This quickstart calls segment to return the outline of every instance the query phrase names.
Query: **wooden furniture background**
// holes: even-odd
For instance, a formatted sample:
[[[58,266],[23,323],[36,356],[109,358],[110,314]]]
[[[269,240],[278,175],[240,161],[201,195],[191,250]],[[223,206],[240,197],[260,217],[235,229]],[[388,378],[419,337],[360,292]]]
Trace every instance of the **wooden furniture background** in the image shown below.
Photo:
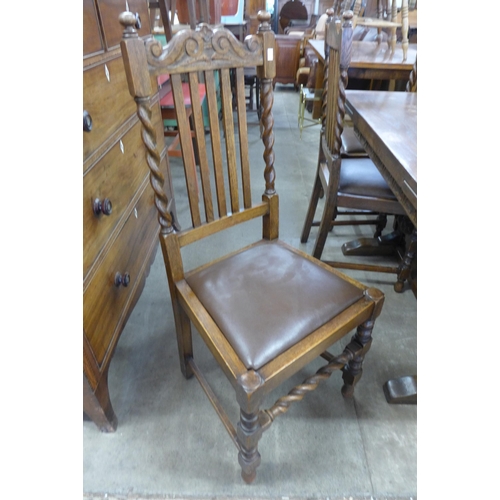
[[[301,24],[306,25],[309,18],[309,14],[306,7],[302,1],[298,0],[289,0],[279,9],[279,25],[281,29],[281,32],[285,32],[285,30],[289,25],[291,21],[302,21]]]
[[[326,25],[326,36],[325,81],[322,97],[322,124],[316,176],[301,236],[301,243],[307,242],[312,226],[318,226],[312,255],[316,258],[321,259],[327,237],[334,225],[376,224],[375,238],[379,238],[386,224],[386,214],[404,215],[404,210],[370,158],[342,158],[341,153],[342,142],[341,138],[344,127],[345,101],[347,77],[352,40],[345,37],[341,53],[337,56],[332,47],[327,45],[338,22],[333,16],[333,9],[328,9],[329,19]],[[327,261],[330,266],[345,268],[384,271],[389,272],[385,267]],[[321,193],[325,194],[320,222],[314,221]],[[341,59],[341,76],[335,73],[337,62],[335,55]],[[351,220],[353,215],[363,215],[362,220]],[[352,19],[352,11],[343,14],[346,19]],[[376,219],[366,219],[365,215],[377,215]],[[349,216],[348,220],[338,220],[339,216]],[[397,272],[396,267],[391,272]]]
[[[221,20],[221,5],[219,0],[149,0],[150,18],[150,22],[154,35],[164,35],[167,41],[171,39],[173,32],[185,27],[194,27],[200,22],[204,22],[210,24],[219,24]],[[177,13],[179,24],[174,24],[175,14]]]
[[[256,34],[259,25],[258,16],[258,12],[265,9],[266,0],[245,0],[245,18],[248,22],[247,29],[247,34]]]
[[[260,28],[249,44],[239,43],[228,30],[213,31],[208,27],[178,32],[161,54],[135,34],[133,13],[125,12],[119,18],[125,28],[122,45],[130,92],[137,102],[137,112],[143,118],[142,138],[147,147],[146,159],[151,172],[151,184],[159,212],[160,236],[175,321],[181,370],[185,378],[196,377],[216,410],[237,449],[243,479],[248,483],[254,481],[259,463],[258,441],[275,419],[335,371],[342,370],[344,397],[350,398],[361,375],[364,358],[370,347],[374,324],[382,309],[383,295],[379,290],[366,287],[279,240],[279,200],[275,188],[273,117],[274,35],[269,24],[270,14],[259,13]],[[181,88],[181,74],[186,77],[190,85],[195,138],[200,156],[199,174],[193,169],[191,154],[184,154],[184,169],[192,226],[179,232],[168,209],[170,197],[163,189],[158,166],[159,154],[148,118],[150,114],[151,77],[170,73],[183,153],[192,140]],[[181,249],[252,219],[261,219],[261,230],[256,231],[254,243],[209,263],[200,256],[199,267],[189,270],[184,268]],[[252,196],[249,147],[246,120],[244,67],[256,67],[261,87],[263,160],[264,181],[260,197]],[[195,327],[232,386],[232,396],[239,407],[240,420],[235,428],[211,387],[194,361],[191,325]],[[260,410],[266,396],[319,356],[325,357],[328,363],[268,409]],[[205,84],[211,120],[209,134],[205,134],[198,88],[201,73]],[[339,356],[333,356],[325,350],[357,328],[355,334]],[[222,94],[222,124],[216,106],[214,75],[220,74]],[[235,110],[231,85],[231,72],[235,72]],[[198,199],[196,184],[202,185],[203,199]],[[204,48],[196,52],[188,50],[193,45]],[[337,50],[341,43],[339,31],[336,40]]]
[[[302,37],[287,35],[276,35],[276,75],[274,79],[274,83],[290,84],[291,83],[296,85],[296,79],[300,56]]]
[[[349,78],[391,80],[401,80],[408,81],[409,76],[417,57],[417,44],[409,44],[407,57],[407,61],[403,61],[402,48],[397,46],[395,52],[392,56],[386,48],[379,46],[376,42],[358,41],[353,41],[351,63],[348,74]],[[319,40],[309,39],[307,43],[314,49],[318,56],[319,62],[324,62],[324,40]]]
[[[306,8],[309,20],[314,22],[313,16],[316,16],[316,20],[324,13],[325,13],[328,8],[332,7],[333,0],[319,0],[317,3],[316,0],[301,0],[301,2]],[[275,14],[279,16],[283,7],[291,0],[275,0]],[[281,26],[278,21],[277,25],[278,29],[277,34],[283,33]],[[318,8],[316,13],[316,4]]]
[[[352,41],[352,54],[348,74],[348,79],[374,80],[387,80],[391,82],[390,88],[394,89],[398,81],[404,82],[405,87],[417,58],[417,44],[409,44],[408,48],[406,61],[403,61],[403,55],[401,46],[397,44],[394,54],[390,55],[390,50],[374,42],[358,41]],[[316,88],[321,88],[323,84],[324,56],[324,40],[319,40],[309,39],[307,43],[312,47],[318,56],[318,62]],[[321,116],[321,106],[316,104],[313,110],[313,118],[317,118]]]
[[[127,319],[139,297],[157,247],[158,230],[153,198],[148,186],[149,171],[142,158],[144,147],[139,137],[140,123],[136,115],[134,102],[130,100],[119,44],[122,32],[118,17],[124,6],[112,0],[83,0],[83,97],[84,119],[83,146],[83,402],[84,416],[91,418],[102,431],[115,431],[117,419],[111,404],[107,382],[109,365],[116,345]],[[128,0],[129,8],[140,17],[139,35],[145,37],[151,35],[147,0]],[[157,95],[153,107],[153,123],[159,137],[163,138],[163,129]],[[166,149],[161,145],[161,169],[166,172]]]
[[[362,0],[356,0],[353,9],[354,14],[353,23],[354,26],[358,25],[367,27],[376,28],[378,33],[377,40],[379,45],[382,40],[382,34],[383,30],[388,31],[390,34],[387,41],[392,55],[396,47],[398,29],[400,30],[401,36],[401,43],[403,55],[403,61],[407,59],[408,39],[408,0],[402,0],[402,5],[399,18],[398,20],[397,4],[396,0],[378,0],[377,5],[377,17],[360,16],[361,4]]]

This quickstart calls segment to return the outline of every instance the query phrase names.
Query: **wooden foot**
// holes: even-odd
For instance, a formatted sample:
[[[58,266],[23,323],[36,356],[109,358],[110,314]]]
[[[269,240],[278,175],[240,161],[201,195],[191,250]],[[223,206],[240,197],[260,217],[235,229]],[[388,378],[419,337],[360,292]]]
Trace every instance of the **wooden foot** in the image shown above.
[[[94,422],[97,427],[103,432],[115,432],[116,430],[118,421],[111,404],[107,383],[107,371],[102,377],[96,390],[94,392],[84,374],[83,377],[83,410],[85,415]]]
[[[412,376],[405,376],[387,381],[384,385],[383,388],[386,399],[389,404],[417,404],[417,375]]]
[[[379,238],[360,238],[343,244],[341,248],[342,252],[345,256],[391,256],[396,255],[396,247],[389,245],[381,244]]]
[[[342,245],[342,251],[345,256],[392,256],[397,255],[397,251],[398,247],[404,244],[404,235],[398,231],[394,231],[386,235],[376,238],[360,238],[346,243]]]
[[[237,428],[237,436],[240,447],[240,451],[238,455],[238,460],[242,469],[241,474],[244,481],[248,484],[252,483],[256,477],[256,470],[261,461],[261,456],[258,451],[257,444],[262,434],[262,429],[259,424],[259,417],[258,412],[250,414],[240,411],[240,421]]]
[[[244,481],[248,484],[254,481],[256,474],[256,470],[261,461],[261,457],[258,451],[258,443],[262,435],[263,430],[259,416],[260,396],[257,394],[262,383],[262,379],[259,374],[252,370],[242,374],[238,379],[238,386],[236,392],[238,402],[240,406],[240,419],[237,425],[236,433],[237,443],[239,449],[238,460],[242,470],[241,475]]]

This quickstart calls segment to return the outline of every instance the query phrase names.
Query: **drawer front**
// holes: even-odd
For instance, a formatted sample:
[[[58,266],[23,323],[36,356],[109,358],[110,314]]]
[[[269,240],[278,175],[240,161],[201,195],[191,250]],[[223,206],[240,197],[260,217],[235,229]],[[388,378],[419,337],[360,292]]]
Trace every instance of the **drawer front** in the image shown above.
[[[93,0],[83,0],[83,54],[84,58],[93,54],[96,54],[103,51],[104,47],[100,32],[98,20],[94,2]]]
[[[120,56],[105,63],[87,70],[83,71],[83,109],[89,113],[92,121],[92,128],[90,132],[83,132],[83,161],[85,162],[90,155],[106,141],[111,135],[117,131],[122,124],[136,112],[136,104],[129,92],[123,62]]]
[[[134,288],[139,285],[141,278],[140,274],[148,253],[157,237],[159,229],[157,218],[157,210],[153,203],[153,191],[148,183],[145,190],[129,216],[125,225],[110,249],[83,295],[83,315],[84,331],[97,361],[101,365],[112,342],[115,335],[119,334],[127,315],[127,309],[134,295]],[[127,272],[131,278],[128,286],[115,286],[115,278],[117,273],[123,275]]]
[[[120,14],[126,10],[125,2],[122,0],[98,0],[98,6],[101,17],[103,28],[106,46],[108,50],[118,46],[121,40],[123,32],[123,28],[118,19]],[[139,14],[141,22],[141,28],[137,31],[140,37],[150,34],[151,32],[149,17],[148,3],[147,0],[128,0],[128,7],[130,12]]]
[[[141,124],[138,120],[133,127],[107,152],[105,156],[84,175],[83,180],[83,274],[84,278],[112,233],[120,222],[139,187],[149,172],[145,157],[145,150],[141,136]],[[161,138],[163,134],[160,110],[158,106],[153,106],[153,122],[157,131],[157,135]],[[112,208],[111,212],[108,216],[102,212],[105,200],[110,200]],[[94,212],[94,204],[97,199],[101,204],[101,212],[97,216]]]

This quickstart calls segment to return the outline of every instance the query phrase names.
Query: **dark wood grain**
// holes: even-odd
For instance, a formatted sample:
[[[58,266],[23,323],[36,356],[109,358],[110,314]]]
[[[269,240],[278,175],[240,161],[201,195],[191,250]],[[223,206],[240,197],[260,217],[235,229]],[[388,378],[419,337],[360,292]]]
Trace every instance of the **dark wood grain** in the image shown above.
[[[296,75],[299,65],[300,53],[300,49],[302,41],[302,37],[287,35],[276,35],[276,75],[274,79],[274,83],[290,84],[291,83],[295,85]]]
[[[380,169],[382,174],[404,207],[413,224],[417,227],[417,92],[356,91],[347,91],[346,104],[346,110],[352,117],[355,128],[379,159],[375,162]]]
[[[103,51],[103,44],[101,32],[99,26],[99,22],[94,2],[93,0],[83,0],[83,56],[86,57]]]
[[[86,118],[83,134],[83,413],[92,420],[101,431],[112,432],[117,428],[118,419],[113,410],[107,380],[109,365],[124,326],[141,293],[158,245],[157,240],[158,229],[153,195],[147,187],[149,182],[149,170],[142,160],[144,149],[140,136],[140,123],[135,111],[135,104],[130,101],[122,57],[118,45],[121,35],[117,14],[123,9],[123,2],[114,0],[84,1],[83,111]],[[158,95],[154,94],[152,101],[152,127],[159,139],[159,169],[165,176],[167,159]],[[130,0],[129,5],[142,16],[140,34],[146,36],[149,32],[147,0]],[[166,192],[171,192],[171,179],[166,179],[164,183]],[[96,211],[96,200],[108,203]],[[149,86],[156,85],[155,78],[148,77]],[[122,277],[118,287],[114,284],[117,276]],[[175,213],[175,207],[170,203],[170,211]]]

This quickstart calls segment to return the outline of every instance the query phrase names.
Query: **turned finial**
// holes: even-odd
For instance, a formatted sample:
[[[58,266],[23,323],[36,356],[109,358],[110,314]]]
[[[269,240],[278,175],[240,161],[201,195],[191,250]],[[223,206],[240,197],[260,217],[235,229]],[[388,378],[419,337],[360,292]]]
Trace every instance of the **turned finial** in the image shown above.
[[[271,18],[271,14],[265,10],[260,10],[257,15],[257,17],[260,23],[264,23],[264,22],[268,23],[269,22]]]
[[[262,32],[266,32],[271,31],[271,27],[269,23],[271,17],[270,13],[264,10],[260,10],[257,15],[258,20],[260,24],[259,25],[259,31]]]
[[[352,10],[348,10],[343,12],[343,17],[342,15],[344,22],[347,21],[349,21],[348,22],[352,20],[353,16],[353,12]]]
[[[136,15],[131,12],[126,11],[119,14],[119,21],[121,25],[125,28],[123,35],[124,38],[134,37],[138,36],[135,28],[137,21]]]

